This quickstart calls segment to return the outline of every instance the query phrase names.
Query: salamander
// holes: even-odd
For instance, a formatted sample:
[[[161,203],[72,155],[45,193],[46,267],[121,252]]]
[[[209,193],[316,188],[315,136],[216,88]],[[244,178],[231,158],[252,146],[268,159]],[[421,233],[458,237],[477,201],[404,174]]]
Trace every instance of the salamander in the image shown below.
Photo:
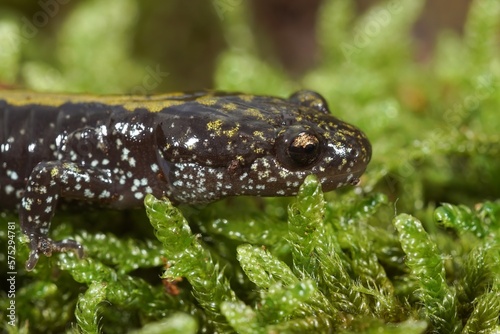
[[[207,203],[227,196],[247,195],[262,196],[294,196],[307,175],[316,174],[326,192],[348,184],[356,184],[371,158],[371,145],[364,133],[355,127],[332,116],[324,97],[312,91],[298,91],[287,98],[216,92],[177,93],[147,96],[115,96],[65,95],[16,91],[0,91],[0,210],[18,210],[21,230],[29,239],[30,254],[25,268],[32,271],[42,253],[48,257],[54,252],[72,250],[82,257],[84,248],[72,239],[56,241],[49,238],[49,228],[58,203],[77,200],[119,209],[141,205],[146,194],[168,198],[175,204]]]

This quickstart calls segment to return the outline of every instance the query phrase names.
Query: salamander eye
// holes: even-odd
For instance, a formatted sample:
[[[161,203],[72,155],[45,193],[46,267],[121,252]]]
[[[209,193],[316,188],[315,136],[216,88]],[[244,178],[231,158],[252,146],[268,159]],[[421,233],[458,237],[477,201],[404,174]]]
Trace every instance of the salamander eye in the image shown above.
[[[320,151],[320,143],[317,137],[313,134],[305,132],[300,132],[297,136],[293,138],[287,150],[288,156],[297,164],[301,166],[309,165],[316,160],[319,155]]]
[[[312,164],[319,160],[323,146],[322,137],[309,126],[297,125],[293,125],[280,132],[275,144],[276,157],[278,162],[284,167],[290,170],[303,170],[312,167]]]

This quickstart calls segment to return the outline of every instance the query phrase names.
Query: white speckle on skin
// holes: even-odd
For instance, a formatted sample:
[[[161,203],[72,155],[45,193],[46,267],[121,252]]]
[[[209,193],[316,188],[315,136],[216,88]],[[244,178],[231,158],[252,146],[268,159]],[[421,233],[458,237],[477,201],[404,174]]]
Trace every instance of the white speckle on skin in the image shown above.
[[[18,180],[18,175],[15,171],[11,170],[7,170],[7,176],[12,180]]]
[[[5,186],[4,190],[7,195],[9,195],[15,191],[13,190],[15,190],[13,186],[9,185]]]
[[[125,147],[125,148],[122,149],[121,160],[123,161],[127,161],[128,159],[128,155],[130,152],[130,150]]]
[[[99,198],[109,198],[111,195],[111,193],[107,190],[103,190],[99,196]]]
[[[196,145],[199,141],[199,139],[195,137],[190,137],[185,143],[185,145],[188,150],[192,150],[196,148]]]
[[[91,190],[90,192],[90,189],[85,189],[84,192],[84,196],[87,198],[94,198],[95,196],[95,192],[94,194]]]
[[[29,198],[23,198],[22,201],[22,207],[27,211],[31,211],[31,206],[33,203],[33,199]]]

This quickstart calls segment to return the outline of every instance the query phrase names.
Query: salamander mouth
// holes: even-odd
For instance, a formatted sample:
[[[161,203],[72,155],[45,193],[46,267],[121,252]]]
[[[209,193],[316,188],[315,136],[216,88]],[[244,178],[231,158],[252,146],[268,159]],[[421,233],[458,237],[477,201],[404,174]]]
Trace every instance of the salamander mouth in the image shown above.
[[[354,186],[358,184],[360,180],[361,175],[365,172],[367,166],[366,165],[361,167],[350,172],[346,173],[343,174],[342,179],[346,181],[342,184],[344,185],[348,185],[349,184]]]
[[[344,186],[350,185],[355,186],[359,184],[361,176],[365,171],[368,165],[364,164],[348,172],[344,171],[341,173],[329,173],[324,175],[320,178],[321,180],[323,191],[328,192]]]
[[[351,178],[347,180],[348,184],[355,186],[359,184],[361,175],[365,172],[366,168],[366,166],[364,166],[364,167],[350,173],[347,175],[352,175],[352,177]]]

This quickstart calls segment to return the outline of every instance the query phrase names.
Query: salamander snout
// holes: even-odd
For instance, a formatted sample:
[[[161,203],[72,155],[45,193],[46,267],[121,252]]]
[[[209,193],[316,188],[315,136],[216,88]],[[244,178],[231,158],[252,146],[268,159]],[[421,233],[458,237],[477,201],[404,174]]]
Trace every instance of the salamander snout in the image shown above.
[[[336,188],[348,184],[357,184],[360,176],[364,173],[371,159],[372,149],[370,142],[364,133],[356,129],[355,135],[343,136],[337,140],[328,141],[325,161],[328,161],[328,167],[326,168],[329,172],[330,187]]]
[[[351,172],[353,175],[353,179],[351,179],[351,184],[357,184],[360,176],[363,174],[367,167],[367,166],[371,159],[372,152],[372,148],[370,143],[365,135],[360,130],[358,136],[356,136],[351,145],[350,150],[347,156],[347,160],[350,161],[349,165]]]

